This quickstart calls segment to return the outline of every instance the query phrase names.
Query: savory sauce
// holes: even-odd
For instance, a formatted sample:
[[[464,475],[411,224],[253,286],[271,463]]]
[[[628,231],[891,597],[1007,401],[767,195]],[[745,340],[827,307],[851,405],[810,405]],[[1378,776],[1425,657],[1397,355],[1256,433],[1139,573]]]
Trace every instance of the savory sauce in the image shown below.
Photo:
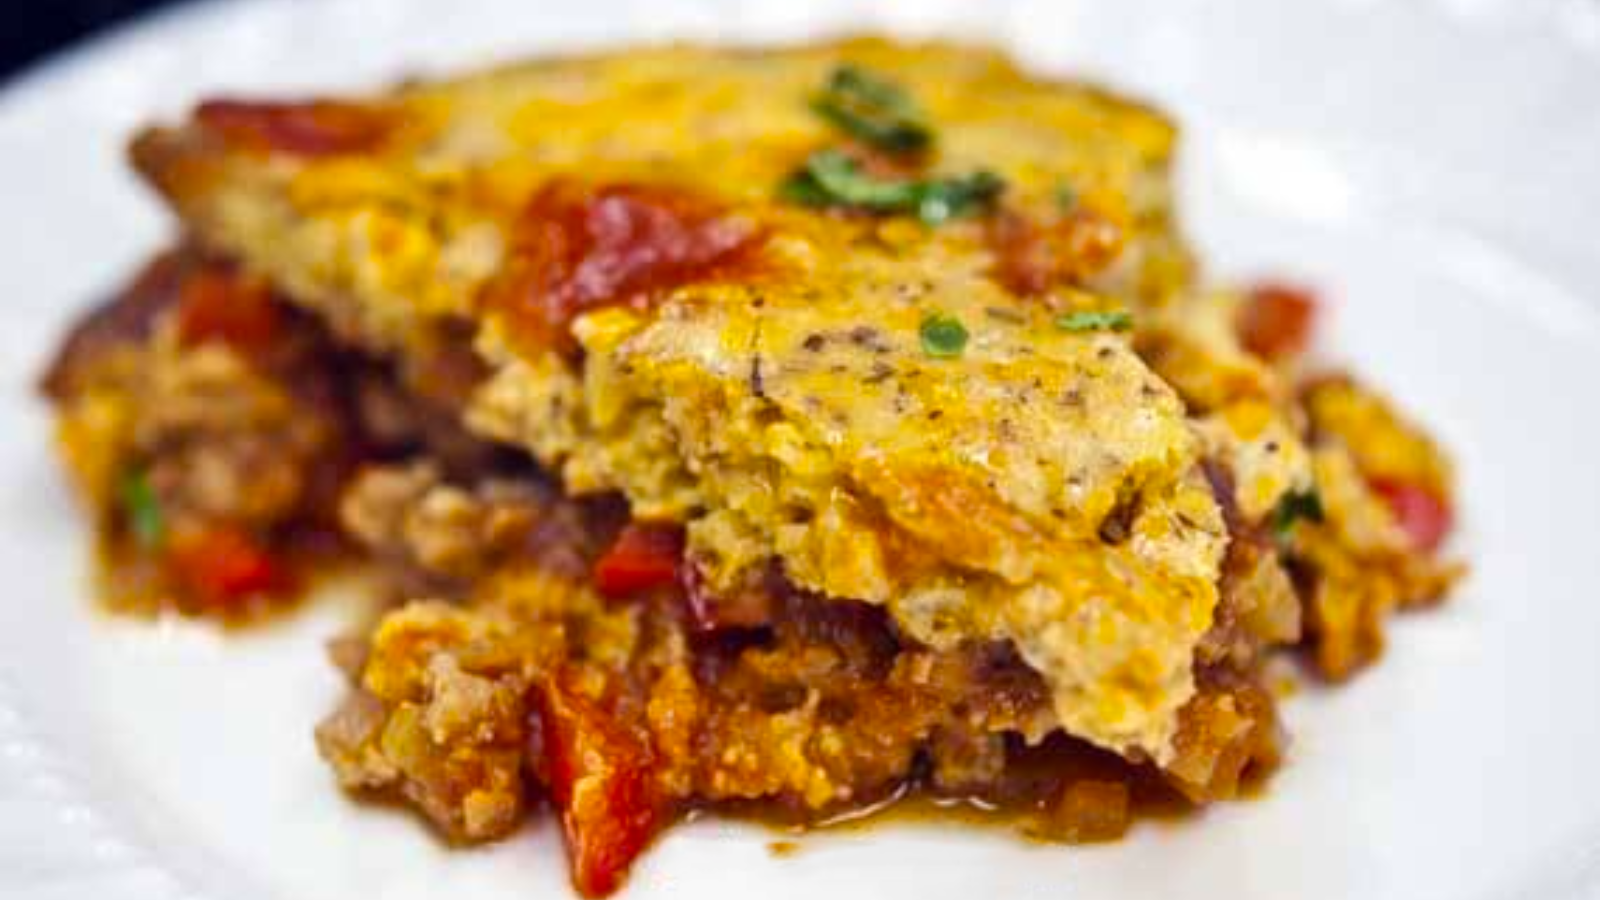
[[[972,826],[1003,829],[1043,843],[1083,844],[1116,840],[1137,822],[1179,819],[1196,813],[1201,807],[1187,799],[1151,767],[1136,764],[1058,733],[1033,748],[1012,740],[1004,769],[993,780],[963,788],[939,788],[921,773],[863,801],[813,812],[782,803],[760,801],[715,805],[718,814],[762,825],[793,837],[816,833],[844,833],[899,824]],[[1245,773],[1240,795],[1259,795],[1270,774],[1265,768],[1252,768]]]

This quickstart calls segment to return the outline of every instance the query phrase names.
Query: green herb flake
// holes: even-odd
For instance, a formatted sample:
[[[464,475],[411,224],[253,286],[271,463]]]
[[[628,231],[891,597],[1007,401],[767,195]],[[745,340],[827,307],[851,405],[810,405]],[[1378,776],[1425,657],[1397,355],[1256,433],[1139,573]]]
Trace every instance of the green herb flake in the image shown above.
[[[845,64],[833,70],[824,89],[811,98],[811,108],[835,127],[861,141],[879,149],[896,154],[917,153],[931,145],[934,136],[917,105],[901,87],[882,77],[857,66]]]
[[[164,517],[159,500],[144,471],[137,471],[128,477],[121,486],[120,499],[129,529],[140,546],[150,548],[158,547],[163,541],[165,526]]]
[[[930,356],[938,358],[955,358],[961,355],[969,339],[969,333],[959,319],[941,314],[931,314],[921,323],[920,334],[923,349]]]
[[[1279,538],[1286,538],[1291,534],[1296,523],[1302,519],[1316,523],[1324,521],[1325,514],[1320,495],[1315,489],[1303,491],[1291,491],[1282,497],[1272,515],[1272,529]]]
[[[784,194],[791,199],[818,206],[845,206],[885,212],[914,209],[917,201],[915,183],[878,180],[861,171],[858,163],[842,151],[830,149],[817,152],[810,156],[803,167],[785,183]]]
[[[1080,311],[1062,315],[1056,319],[1057,327],[1066,331],[1078,333],[1098,331],[1126,331],[1132,328],[1133,322],[1131,314],[1125,311]]]
[[[781,199],[799,205],[822,208],[833,205],[834,199],[812,174],[808,166],[793,173],[781,184],[778,192]]]
[[[1003,181],[992,172],[980,170],[969,174],[950,178],[928,180],[915,183],[918,193],[916,204],[917,215],[924,224],[933,226],[989,208],[1005,188]]]
[[[1076,208],[1078,201],[1078,193],[1070,183],[1063,182],[1057,185],[1054,196],[1058,210],[1063,213],[1070,213]]]
[[[855,160],[839,150],[829,149],[812,154],[801,169],[789,177],[779,189],[784,199],[807,206],[852,208],[880,214],[913,213],[925,224],[934,226],[991,208],[1004,190],[1004,181],[994,174],[983,170],[960,176],[898,181],[878,179],[862,171]]]

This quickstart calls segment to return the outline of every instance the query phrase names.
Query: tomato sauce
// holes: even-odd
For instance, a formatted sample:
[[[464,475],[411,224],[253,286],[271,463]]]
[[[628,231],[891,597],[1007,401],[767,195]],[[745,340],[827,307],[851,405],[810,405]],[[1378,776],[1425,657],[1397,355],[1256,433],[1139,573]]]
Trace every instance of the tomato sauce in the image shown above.
[[[1026,296],[1040,295],[1059,285],[1078,284],[1109,266],[1119,255],[1125,243],[1123,231],[1109,220],[1088,210],[1080,210],[1051,221],[1034,220],[1015,212],[1003,212],[991,218],[985,236],[995,257],[995,277],[1012,292]]]
[[[747,270],[755,263],[765,235],[753,223],[728,217],[720,207],[701,197],[666,187],[625,184],[589,187],[560,178],[538,191],[524,210],[515,234],[510,260],[489,289],[486,304],[508,314],[520,337],[539,347],[552,347],[569,354],[578,350],[569,330],[573,321],[587,311],[612,304],[644,310],[660,302],[676,287]]]
[[[232,144],[251,149],[305,157],[329,156],[369,152],[378,148],[397,123],[394,116],[371,106],[337,101],[265,102],[220,99],[203,102],[195,110],[195,119],[202,126]]]

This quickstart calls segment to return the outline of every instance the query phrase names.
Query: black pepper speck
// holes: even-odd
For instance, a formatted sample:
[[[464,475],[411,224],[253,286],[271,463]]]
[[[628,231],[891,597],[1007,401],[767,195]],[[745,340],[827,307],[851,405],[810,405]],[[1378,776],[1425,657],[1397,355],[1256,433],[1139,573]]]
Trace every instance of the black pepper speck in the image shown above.
[[[759,398],[765,399],[764,380],[762,369],[762,356],[758,353],[752,356],[749,380],[752,393]]]
[[[869,384],[878,384],[890,378],[894,373],[894,369],[887,364],[881,361],[875,361],[870,372],[863,380]]]

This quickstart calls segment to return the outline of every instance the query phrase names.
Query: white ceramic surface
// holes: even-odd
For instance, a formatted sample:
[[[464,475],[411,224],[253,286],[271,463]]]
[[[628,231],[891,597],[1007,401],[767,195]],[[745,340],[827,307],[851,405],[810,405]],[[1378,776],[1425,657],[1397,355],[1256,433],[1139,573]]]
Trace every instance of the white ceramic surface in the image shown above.
[[[1328,346],[1404,399],[1459,453],[1471,579],[1445,610],[1398,625],[1387,661],[1344,691],[1304,693],[1287,703],[1294,757],[1265,797],[1178,823],[1140,826],[1125,843],[1088,849],[1036,847],[992,833],[905,825],[852,835],[806,837],[797,856],[774,858],[764,832],[707,822],[674,831],[637,867],[628,898],[943,898],[1509,900],[1600,897],[1600,524],[1600,5],[1592,0],[1120,0],[707,2],[352,0],[254,0],[183,7],[63,58],[0,93],[0,697],[0,896],[17,900],[383,900],[568,897],[556,834],[547,822],[489,850],[446,852],[411,819],[346,803],[314,756],[309,729],[339,690],[318,646],[344,616],[333,601],[259,634],[222,636],[201,625],[120,623],[91,612],[84,579],[85,535],[49,455],[47,421],[28,384],[67,321],[165,238],[169,225],[120,164],[120,142],[137,122],[179,111],[203,92],[355,86],[519,53],[652,36],[783,37],[852,27],[994,36],[1046,70],[1088,72],[1161,101],[1187,124],[1184,179],[1189,227],[1222,274],[1289,273],[1325,286],[1333,309]]]

